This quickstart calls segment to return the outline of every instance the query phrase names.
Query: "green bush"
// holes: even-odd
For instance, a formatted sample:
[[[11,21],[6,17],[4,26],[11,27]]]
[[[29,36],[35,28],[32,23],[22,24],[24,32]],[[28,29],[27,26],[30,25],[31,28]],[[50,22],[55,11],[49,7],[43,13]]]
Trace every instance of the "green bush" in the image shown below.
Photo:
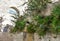
[[[28,10],[26,11],[30,14],[30,18],[32,15],[32,19],[33,19],[31,23],[29,23],[29,25],[27,27],[27,32],[32,33],[37,33],[41,36],[43,36],[47,34],[47,33],[51,33],[56,34],[60,33],[60,4],[59,4],[54,7],[50,16],[42,16],[38,14],[42,12],[40,11],[44,11],[46,8],[48,1],[49,0],[30,0],[28,4]],[[23,30],[25,27],[27,23],[26,23],[25,19],[26,19],[28,15],[25,17],[23,15],[23,19],[22,17],[17,20],[15,27],[13,31],[15,32],[19,30],[23,31]],[[33,14],[34,12],[34,16]],[[28,20],[27,19],[27,21],[28,21]]]

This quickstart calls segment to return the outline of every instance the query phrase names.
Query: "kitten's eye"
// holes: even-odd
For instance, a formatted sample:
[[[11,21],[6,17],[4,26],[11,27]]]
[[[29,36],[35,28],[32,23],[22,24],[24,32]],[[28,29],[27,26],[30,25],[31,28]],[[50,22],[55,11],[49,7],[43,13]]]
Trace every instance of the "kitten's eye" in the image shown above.
[[[19,14],[19,10],[15,7],[11,7],[8,9],[8,13],[11,14]]]
[[[17,11],[15,9],[11,8],[9,8],[8,13],[11,14],[17,14]]]

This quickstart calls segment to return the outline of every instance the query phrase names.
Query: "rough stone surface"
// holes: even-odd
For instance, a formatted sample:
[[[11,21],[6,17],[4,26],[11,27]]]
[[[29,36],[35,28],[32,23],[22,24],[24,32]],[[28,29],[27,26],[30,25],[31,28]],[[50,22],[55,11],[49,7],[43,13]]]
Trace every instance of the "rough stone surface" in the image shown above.
[[[6,33],[7,32],[3,33],[0,32],[0,41],[23,41],[23,33],[16,34]]]

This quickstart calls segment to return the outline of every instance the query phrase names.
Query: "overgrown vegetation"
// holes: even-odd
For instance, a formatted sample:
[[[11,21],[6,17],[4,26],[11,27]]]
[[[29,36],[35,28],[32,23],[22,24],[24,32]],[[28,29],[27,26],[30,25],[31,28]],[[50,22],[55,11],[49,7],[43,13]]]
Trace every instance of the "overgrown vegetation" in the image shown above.
[[[60,5],[59,7],[60,4],[57,4],[53,9],[52,14],[53,18],[52,21],[52,25],[51,23],[52,27],[53,28],[55,28],[52,30],[54,30],[56,34],[60,33]],[[54,31],[52,31],[52,32],[53,32]]]
[[[45,34],[47,34],[47,33],[53,33],[53,34],[57,34],[60,33],[60,4],[55,6],[53,9],[53,10],[50,16],[41,16],[41,11],[44,11],[46,8],[47,7],[48,0],[29,0],[29,2],[28,2],[28,9],[27,9],[27,14],[26,17],[24,16],[21,17],[20,15],[19,19],[18,18],[16,24],[13,30],[13,32],[16,32],[16,31],[23,31],[25,27],[27,27],[27,29],[26,29],[28,33],[38,33],[40,36],[44,36]],[[26,20],[28,16],[33,18],[31,18],[32,22],[29,22],[28,20]],[[26,26],[27,23],[29,24]],[[24,17],[22,18],[22,17]],[[27,22],[28,21],[28,22]]]

